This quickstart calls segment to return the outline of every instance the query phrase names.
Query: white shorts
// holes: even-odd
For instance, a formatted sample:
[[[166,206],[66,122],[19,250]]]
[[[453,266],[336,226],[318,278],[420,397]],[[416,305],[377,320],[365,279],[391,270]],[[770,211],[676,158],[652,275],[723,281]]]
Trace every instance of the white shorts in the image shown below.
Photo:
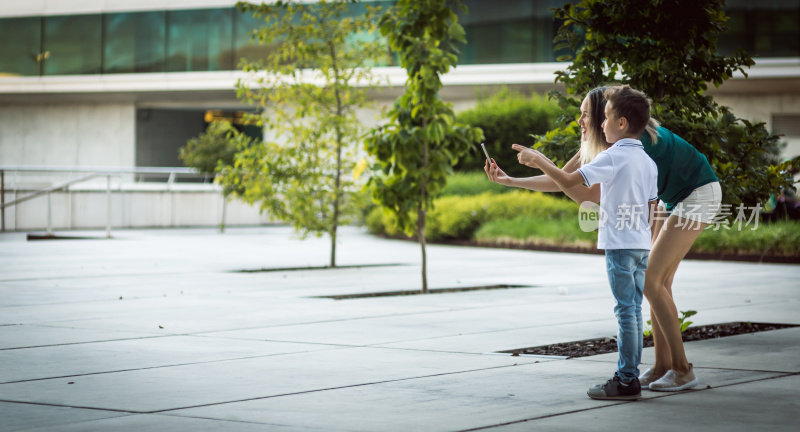
[[[696,188],[688,197],[676,204],[671,213],[673,215],[696,222],[709,224],[713,222],[714,218],[720,210],[722,197],[720,183],[718,182],[713,182]],[[663,205],[663,202],[659,204]]]

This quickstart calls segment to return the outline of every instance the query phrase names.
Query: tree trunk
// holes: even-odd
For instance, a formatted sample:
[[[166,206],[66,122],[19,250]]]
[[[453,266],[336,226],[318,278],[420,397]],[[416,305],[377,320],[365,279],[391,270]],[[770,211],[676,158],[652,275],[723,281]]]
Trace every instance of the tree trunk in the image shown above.
[[[336,267],[336,245],[339,215],[341,179],[341,134],[337,126],[337,165],[335,179],[334,205],[333,218],[331,225],[331,231],[330,235],[331,239],[331,248],[330,267]]]
[[[330,267],[336,267],[336,244],[340,209],[341,191],[341,180],[342,148],[342,140],[341,131],[337,125],[336,129],[337,149],[337,155],[335,181],[333,219],[331,225],[331,250]],[[339,100],[339,94],[337,89],[336,93],[339,110],[341,110],[341,104]]]
[[[337,126],[337,165],[335,177],[335,185],[333,209],[333,217],[331,223],[331,229],[330,233],[331,241],[331,246],[330,267],[336,267],[336,245],[338,225],[340,200],[341,176],[341,138],[339,130]]]
[[[336,127],[336,167],[333,212],[333,219],[331,225],[331,250],[330,267],[336,267],[336,244],[340,207],[341,193],[342,149],[342,134],[338,121]],[[337,109],[336,113],[337,119],[341,119],[343,115],[343,111],[339,86],[339,70],[337,65],[336,50],[334,44],[329,42],[328,44],[332,61],[332,66],[335,76],[334,92],[336,97]]]
[[[423,159],[420,201],[418,205],[418,211],[417,230],[419,242],[421,247],[422,259],[422,294],[428,294],[427,273],[426,246],[425,235],[426,216],[425,205],[427,194],[428,150],[428,141],[424,139],[423,146]],[[427,128],[427,120],[423,120],[423,128]]]
[[[421,247],[422,267],[422,291],[421,289],[422,294],[428,294],[427,275],[426,247],[425,234],[425,223],[426,219],[425,211],[423,207],[423,203],[419,203],[418,208],[418,212],[417,229],[419,242]]]

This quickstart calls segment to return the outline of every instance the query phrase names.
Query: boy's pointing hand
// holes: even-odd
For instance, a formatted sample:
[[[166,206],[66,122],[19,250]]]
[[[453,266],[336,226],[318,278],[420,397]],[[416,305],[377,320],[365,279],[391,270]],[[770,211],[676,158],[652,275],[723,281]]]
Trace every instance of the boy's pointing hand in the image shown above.
[[[542,153],[536,150],[517,144],[513,144],[512,149],[519,152],[518,155],[518,159],[519,163],[531,167],[536,168],[540,168],[542,164],[547,163],[551,163]]]

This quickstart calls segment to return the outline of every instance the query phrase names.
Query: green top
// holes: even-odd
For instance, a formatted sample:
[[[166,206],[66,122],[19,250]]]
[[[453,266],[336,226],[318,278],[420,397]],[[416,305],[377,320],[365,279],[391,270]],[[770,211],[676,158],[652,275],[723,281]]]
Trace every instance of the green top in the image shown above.
[[[685,140],[663,127],[659,127],[657,133],[658,139],[656,145],[652,144],[649,134],[644,133],[641,139],[645,151],[656,163],[658,170],[658,197],[666,204],[667,210],[671,210],[678,203],[691,194],[694,189],[707,184],[718,181],[706,157]]]

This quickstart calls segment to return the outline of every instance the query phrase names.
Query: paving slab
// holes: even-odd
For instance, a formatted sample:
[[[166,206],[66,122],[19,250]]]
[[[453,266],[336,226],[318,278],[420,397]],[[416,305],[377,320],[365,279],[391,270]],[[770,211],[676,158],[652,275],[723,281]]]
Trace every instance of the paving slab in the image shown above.
[[[622,403],[600,409],[578,410],[561,415],[546,417],[532,417],[509,424],[480,429],[499,432],[518,432],[536,430],[559,431],[573,431],[594,425],[594,430],[605,429],[610,425],[617,431],[666,431],[678,428],[685,430],[738,432],[765,431],[797,431],[798,422],[789,418],[800,410],[800,400],[796,395],[800,380],[799,375],[778,378],[767,378],[705,390],[666,395],[656,399],[647,399],[631,403]]]
[[[558,323],[565,318],[565,314],[561,311],[545,307],[527,307],[517,305],[497,307],[486,306],[477,311],[473,309],[442,310],[435,313],[422,313],[411,316],[405,315],[395,315],[366,318],[359,320],[344,320],[322,324],[312,323],[262,328],[235,332],[213,333],[217,336],[239,336],[286,341],[364,345],[386,344],[409,340],[430,339],[439,339],[443,337],[479,333],[494,333],[531,324],[533,320],[520,319],[521,314],[536,314],[538,322]],[[602,313],[587,313],[585,319],[598,321],[610,318],[607,310]],[[367,326],[373,331],[367,332],[359,331]],[[476,315],[492,318],[476,320]]]
[[[115,418],[128,416],[129,414],[108,411],[88,409],[80,409],[69,407],[59,407],[21,403],[10,403],[0,401],[0,430],[6,432],[35,430],[41,428],[48,428],[52,430],[68,430],[75,424],[79,425],[93,420]]]
[[[642,429],[642,423],[627,420],[641,409],[661,422],[647,425],[650,430],[714,429],[713,417],[725,430],[762,429],[756,414],[759,408],[770,416],[765,429],[796,431],[796,401],[788,401],[800,370],[800,329],[789,329],[685,344],[702,382],[698,390],[671,395],[644,393],[645,400],[633,403],[591,401],[585,389],[608,378],[615,369],[616,353],[577,359],[499,355],[495,351],[615,335],[616,324],[602,256],[429,245],[429,282],[431,289],[503,284],[527,286],[522,288],[394,297],[373,297],[337,301],[317,296],[419,289],[420,281],[419,247],[416,243],[372,237],[359,227],[341,229],[337,262],[346,268],[287,270],[328,265],[328,239],[298,239],[287,226],[230,229],[223,235],[212,229],[117,230],[112,239],[27,242],[19,233],[0,234],[0,419],[0,430],[48,431],[321,430],[511,430]],[[672,288],[679,310],[697,309],[696,324],[738,321],[800,323],[800,266],[689,260],[682,263]],[[643,352],[643,365],[653,363],[651,347]],[[775,408],[762,405],[776,397]],[[713,416],[695,407],[714,409]]]
[[[617,331],[617,324],[614,319],[609,318],[601,320],[556,324],[543,323],[526,327],[458,334],[436,337],[420,338],[403,341],[379,344],[375,346],[436,351],[447,351],[471,353],[490,353],[587,339],[602,338],[613,336]]]
[[[495,356],[465,355],[386,349],[349,348],[344,349],[240,359],[158,368],[122,371],[112,374],[87,375],[73,378],[18,382],[0,385],[0,400],[44,403],[62,406],[90,407],[143,413],[256,398],[260,398],[329,388],[361,385],[389,380],[410,379],[422,376],[462,373],[466,371],[510,366],[538,360]]]
[[[685,343],[684,347],[689,361],[699,370],[712,368],[719,369],[765,371],[781,373],[800,373],[800,327],[731,336]],[[643,349],[642,360],[643,365],[652,365],[654,361],[654,348]],[[599,361],[615,361],[616,353],[610,353],[584,358],[580,360]]]
[[[216,432],[255,432],[290,427],[286,425],[257,423],[235,422],[222,420],[191,418],[152,414],[125,414],[114,416],[107,416],[106,418],[90,419],[38,427],[19,429],[28,432],[99,432],[103,431],[126,432],[156,431],[163,432],[178,432],[193,431]],[[292,430],[302,431],[304,429],[292,427]]]
[[[0,350],[0,384],[70,377],[74,378],[88,375],[111,374],[120,372],[172,367],[182,365],[199,364],[291,354],[305,353],[336,348],[335,346],[281,342],[247,341],[232,339],[207,338],[187,336],[166,336],[160,337],[113,340],[88,344],[54,345],[32,349]]]
[[[266,398],[236,403],[173,411],[173,415],[295,425],[309,428],[348,431],[392,431],[399,430],[456,431],[516,421],[521,419],[559,415],[575,411],[609,407],[621,402],[594,401],[585,396],[588,387],[605,381],[614,370],[614,364],[606,362],[582,362],[569,360],[522,364],[514,367],[472,371],[464,374],[437,376],[376,384],[367,388],[353,387],[290,395],[278,398]],[[760,372],[736,371],[721,371],[714,374],[715,381],[725,384],[769,378],[778,375]],[[656,398],[664,394],[644,392],[644,399]],[[573,431],[587,425],[572,423]]]
[[[12,350],[70,344],[88,343],[100,341],[116,340],[139,339],[150,337],[159,337],[163,335],[155,332],[141,332],[119,331],[103,329],[87,329],[60,327],[43,324],[9,324],[0,326],[0,353],[4,350]]]
[[[800,371],[800,328],[785,329],[740,335],[685,344],[688,358],[693,363],[700,367],[733,368],[737,369],[779,371],[789,373],[796,373]]]

